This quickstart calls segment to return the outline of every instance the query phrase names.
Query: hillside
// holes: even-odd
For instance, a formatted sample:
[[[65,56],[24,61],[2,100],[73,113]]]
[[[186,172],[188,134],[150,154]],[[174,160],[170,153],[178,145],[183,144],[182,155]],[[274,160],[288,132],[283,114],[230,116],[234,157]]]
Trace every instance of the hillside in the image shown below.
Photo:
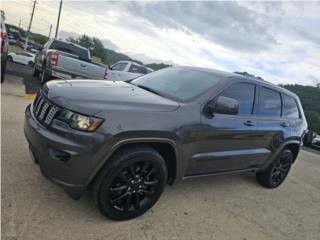
[[[299,96],[302,105],[309,125],[309,129],[310,129],[320,134],[320,88],[313,87],[309,86],[295,85],[280,85],[283,87],[293,92]]]

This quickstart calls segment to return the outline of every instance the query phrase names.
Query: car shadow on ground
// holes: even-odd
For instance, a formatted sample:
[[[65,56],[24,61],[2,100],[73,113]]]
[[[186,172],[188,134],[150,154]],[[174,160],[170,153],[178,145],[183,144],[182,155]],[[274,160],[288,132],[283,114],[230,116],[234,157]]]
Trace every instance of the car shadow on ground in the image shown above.
[[[27,66],[22,64],[10,62],[8,62],[7,65],[6,69],[6,73],[17,76],[23,78],[23,83],[25,86],[25,93],[28,94],[33,94],[37,93],[40,87],[41,87],[40,80],[32,75],[33,69],[31,66]],[[6,77],[5,80],[6,82]]]
[[[206,198],[210,198],[212,191],[221,192],[234,192],[234,189],[238,188],[243,190],[243,186],[245,185],[247,190],[252,192],[252,188],[257,189],[262,189],[255,179],[255,174],[251,173],[243,173],[241,174],[236,174],[218,175],[184,180],[171,186],[167,186],[160,200],[165,205],[169,204],[168,208],[170,208],[170,204],[172,204],[172,200],[182,200],[186,198],[194,198],[194,196],[198,196],[200,201],[206,201]],[[88,219],[95,219],[95,221],[107,223],[113,223],[115,222],[103,216],[96,207],[92,196],[90,190],[85,191],[82,197],[78,200],[73,200],[67,196],[67,194],[57,185],[46,180],[46,184],[55,185],[50,187],[51,191],[50,195],[57,195],[59,196],[68,202],[68,207],[72,206],[72,211],[76,217],[78,214],[83,216],[83,212],[85,212]],[[157,207],[155,206],[150,212],[156,211]],[[220,201],[218,197],[216,201]],[[45,188],[43,191],[47,191]]]

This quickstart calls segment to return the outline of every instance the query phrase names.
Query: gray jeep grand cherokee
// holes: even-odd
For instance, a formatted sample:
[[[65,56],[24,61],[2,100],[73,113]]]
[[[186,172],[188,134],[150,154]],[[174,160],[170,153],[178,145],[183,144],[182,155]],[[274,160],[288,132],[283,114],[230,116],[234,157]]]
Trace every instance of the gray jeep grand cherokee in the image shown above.
[[[104,215],[115,220],[131,219],[144,213],[154,205],[162,193],[166,184],[171,184],[181,179],[225,173],[254,172],[259,183],[268,188],[275,188],[283,182],[298,154],[302,137],[308,126],[298,97],[294,94],[282,88],[264,81],[223,72],[205,69],[186,67],[172,67],[140,77],[130,82],[95,81],[89,80],[52,81],[44,85],[33,104],[27,107],[25,115],[25,135],[30,145],[30,152],[34,161],[39,164],[43,175],[63,187],[72,198],[79,198],[84,190],[90,187],[97,206]]]

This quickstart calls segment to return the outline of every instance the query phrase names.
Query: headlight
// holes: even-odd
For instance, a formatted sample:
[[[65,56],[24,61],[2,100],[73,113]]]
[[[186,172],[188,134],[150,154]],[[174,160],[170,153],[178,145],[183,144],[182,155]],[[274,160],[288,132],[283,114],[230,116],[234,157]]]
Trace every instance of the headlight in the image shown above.
[[[91,132],[95,131],[102,123],[103,119],[92,117],[86,116],[67,110],[63,110],[58,114],[58,119],[65,122],[69,124],[70,127],[79,130]]]

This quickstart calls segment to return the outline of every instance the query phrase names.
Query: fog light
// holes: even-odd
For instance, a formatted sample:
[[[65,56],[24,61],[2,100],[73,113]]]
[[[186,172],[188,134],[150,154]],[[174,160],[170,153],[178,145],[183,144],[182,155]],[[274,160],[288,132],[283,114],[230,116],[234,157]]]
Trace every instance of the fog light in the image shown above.
[[[70,158],[70,154],[66,152],[59,150],[51,148],[48,148],[48,152],[50,157],[55,160],[59,160],[65,162],[69,160]]]

